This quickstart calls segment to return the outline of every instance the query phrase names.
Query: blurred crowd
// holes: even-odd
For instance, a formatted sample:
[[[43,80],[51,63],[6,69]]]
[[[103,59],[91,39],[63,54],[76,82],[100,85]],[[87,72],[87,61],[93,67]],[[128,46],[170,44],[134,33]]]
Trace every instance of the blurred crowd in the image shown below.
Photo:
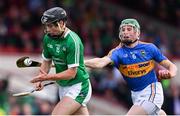
[[[33,96],[18,97],[14,97],[13,98],[12,93],[9,92],[8,87],[9,84],[8,79],[0,79],[0,115],[38,115],[47,115],[51,114],[51,112],[53,108],[55,105],[55,103],[50,102],[50,101]]]
[[[178,0],[140,0],[136,1],[128,0],[115,0],[112,2],[117,4],[117,3],[132,9],[145,14],[149,14],[148,15],[156,18],[156,20],[160,20],[161,21],[175,26],[179,28],[180,28],[180,1]]]
[[[69,28],[75,31],[81,36],[85,49],[85,56],[98,56],[100,57],[106,55],[108,51],[115,47],[119,44],[119,39],[118,37],[120,21],[125,18],[136,18],[140,22],[141,30],[141,41],[151,42],[161,49],[164,54],[170,58],[180,57],[180,34],[175,31],[164,30],[167,28],[180,29],[180,2],[177,0],[141,0],[137,1],[127,0],[105,0],[101,1],[95,0],[59,0],[55,1],[47,0],[0,0],[0,52],[13,53],[23,53],[40,54],[42,48],[43,27],[41,24],[40,19],[44,10],[54,6],[61,6],[67,11],[68,17],[68,24]],[[132,104],[130,97],[130,92],[117,70],[111,67],[108,67],[103,70],[90,70],[91,81],[93,86],[93,94],[103,96],[110,101],[123,104],[125,107],[129,108]],[[0,113],[9,111],[12,114],[25,114],[29,113],[34,114],[48,114],[52,108],[53,103],[32,97],[24,100],[23,99],[9,98],[6,89],[1,89],[6,85],[2,86],[5,82],[1,80],[0,93],[1,94],[0,101]],[[163,81],[163,87],[165,90],[165,101],[163,107],[167,114],[180,114],[180,96],[179,87],[173,84],[169,81]],[[159,27],[158,22],[165,22],[162,24],[166,24],[165,28],[160,26]],[[148,17],[154,17],[152,22]],[[133,9],[130,14],[129,9]],[[143,14],[136,14],[137,12]],[[28,101],[23,103],[22,101]]]
[[[78,33],[81,37],[85,47],[85,55],[93,56],[94,55],[98,56],[102,56],[108,53],[108,51],[118,45],[119,42],[118,35],[119,30],[118,29],[120,22],[123,18],[137,18],[142,28],[142,40],[155,43],[156,45],[169,55],[176,57],[180,57],[180,39],[179,35],[174,34],[167,32],[161,28],[151,25],[151,22],[143,17],[142,15],[135,15],[134,12],[132,16],[128,14],[121,9],[121,6],[137,10],[135,11],[139,11],[144,12],[144,15],[156,16],[157,21],[161,19],[167,23],[172,22],[171,24],[175,23],[173,28],[179,28],[178,24],[179,20],[179,15],[178,10],[180,12],[178,7],[173,7],[173,5],[180,6],[174,2],[176,0],[168,0],[167,4],[164,0],[142,0],[138,1],[120,0],[106,0],[102,1],[92,0],[66,0],[62,1],[34,0],[1,0],[0,3],[0,43],[0,52],[11,52],[40,53],[41,51],[42,38],[44,33],[43,31],[43,27],[41,24],[40,19],[44,10],[54,6],[61,6],[67,11],[68,15],[68,24],[70,28]],[[127,4],[132,3],[134,4]]]

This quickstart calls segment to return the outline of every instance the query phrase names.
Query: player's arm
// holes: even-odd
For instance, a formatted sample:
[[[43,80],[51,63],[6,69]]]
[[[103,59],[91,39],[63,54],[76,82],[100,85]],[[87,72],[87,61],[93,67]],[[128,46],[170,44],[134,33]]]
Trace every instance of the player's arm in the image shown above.
[[[73,68],[68,68],[68,69],[60,73],[54,74],[49,74],[49,76],[48,77],[52,80],[69,80],[75,78],[77,71],[77,67],[71,67]]]
[[[47,72],[48,74],[51,67],[52,61],[53,60],[43,60],[42,64],[41,64],[38,76],[34,77],[33,79],[34,81],[34,78],[44,77],[47,78]],[[44,86],[41,84],[41,81],[37,81],[39,82],[35,83],[35,86],[37,90],[42,90]],[[31,81],[32,83],[32,80]]]
[[[50,67],[51,69],[52,61],[52,57],[49,51],[48,50],[48,46],[47,48],[48,43],[47,39],[48,39],[46,35],[45,34],[43,41],[43,50],[42,55],[43,61],[40,67],[40,69],[47,73],[49,73]],[[40,73],[41,75],[41,72]]]
[[[177,72],[177,68],[175,64],[173,64],[170,60],[166,59],[168,60],[162,60],[164,61],[160,62],[160,66],[161,65],[167,69],[168,70],[161,70],[157,73],[159,73],[159,78],[164,79],[168,79],[173,77],[176,76]]]
[[[51,69],[52,60],[47,60],[49,61],[43,60],[42,65],[41,63],[40,70],[41,68],[44,72],[49,73],[50,67]],[[41,72],[40,71],[40,73],[41,73]]]
[[[117,47],[109,51],[109,53],[107,54],[108,55],[101,58],[95,58],[87,60],[84,61],[85,65],[86,66],[90,68],[102,68],[108,65],[108,64],[112,64],[113,62],[110,57],[112,56],[113,51],[119,48],[120,47],[122,46],[120,45],[117,46]]]
[[[85,60],[85,66],[89,67],[90,68],[102,68],[111,63],[112,62],[110,58],[107,56],[100,58],[95,58],[87,60]]]
[[[164,56],[160,50],[153,44],[151,44],[153,45],[149,47],[151,50],[153,54],[153,59],[165,68],[167,69],[159,70],[158,74],[160,75],[158,75],[160,79],[169,79],[175,76],[177,72],[177,67],[174,65],[176,64],[174,64]]]
[[[36,80],[38,78],[43,78],[42,81],[46,80],[48,74],[50,70],[52,63],[52,57],[48,50],[47,43],[48,45],[47,39],[48,39],[46,35],[45,35],[43,39],[43,49],[42,56],[43,60],[41,66],[40,67],[39,74],[33,78],[34,79],[30,81],[33,82],[33,80]],[[41,85],[41,81],[36,81],[38,82],[40,82],[36,84],[36,87],[42,89]]]
[[[46,74],[48,73],[44,71],[46,70],[47,72],[48,68],[49,67],[45,67],[48,65],[44,65],[49,62],[45,62],[43,66],[42,64],[42,68],[40,68],[40,74],[37,76],[32,80],[30,81],[33,83],[44,81],[55,80],[53,81],[60,80],[68,80],[74,78],[77,72],[77,68],[75,67],[69,68],[66,70],[62,72],[55,74]]]

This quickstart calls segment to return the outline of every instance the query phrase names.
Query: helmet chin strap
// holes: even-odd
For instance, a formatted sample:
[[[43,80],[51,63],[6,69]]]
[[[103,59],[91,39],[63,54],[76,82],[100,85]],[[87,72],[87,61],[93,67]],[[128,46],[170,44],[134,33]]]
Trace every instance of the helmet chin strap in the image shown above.
[[[137,39],[133,41],[129,41],[125,40],[123,41],[121,40],[122,43],[128,46],[136,42],[137,41],[139,40]]]
[[[65,30],[65,25],[63,25],[62,29],[60,25],[57,21],[58,29],[59,27],[59,32],[64,32]]]
[[[57,21],[58,29],[59,27],[60,37],[62,37],[64,35],[66,27],[65,28],[65,23],[61,29],[61,27],[59,23]]]
[[[122,39],[122,34],[120,30],[119,37],[122,44],[123,42],[123,44],[128,46],[134,43],[139,40],[139,37],[137,37],[134,41],[132,40],[125,40],[127,39],[123,40]]]

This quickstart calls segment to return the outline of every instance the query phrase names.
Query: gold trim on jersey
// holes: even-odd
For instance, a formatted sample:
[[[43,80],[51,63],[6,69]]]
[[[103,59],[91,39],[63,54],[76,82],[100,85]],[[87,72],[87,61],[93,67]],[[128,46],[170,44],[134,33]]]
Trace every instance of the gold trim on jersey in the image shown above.
[[[120,65],[119,68],[120,72],[125,76],[131,78],[135,78],[143,76],[150,72],[154,67],[154,61],[152,60],[149,61],[140,63],[127,65]]]

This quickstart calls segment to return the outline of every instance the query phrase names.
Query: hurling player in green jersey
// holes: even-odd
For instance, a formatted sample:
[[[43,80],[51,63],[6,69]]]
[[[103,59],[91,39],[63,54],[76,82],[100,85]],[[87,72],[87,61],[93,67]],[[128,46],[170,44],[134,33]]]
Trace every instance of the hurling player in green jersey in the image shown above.
[[[88,73],[87,72],[84,63],[84,48],[82,43],[81,40],[77,34],[66,27],[67,19],[67,15],[65,10],[59,7],[55,7],[50,9],[49,9],[43,13],[43,15],[41,19],[42,24],[45,26],[45,33],[46,33],[43,40],[43,50],[42,54],[43,60],[42,64],[40,68],[40,72],[38,76],[34,77],[31,81],[31,82],[36,84],[36,88],[40,90],[44,87],[42,86],[41,82],[43,81],[47,81],[52,80],[56,81],[59,86],[59,94],[60,100],[57,104],[52,112],[52,115],[69,115],[73,114],[88,115],[89,113],[86,105],[90,99],[92,91]],[[52,62],[54,63],[56,71],[56,74],[48,74],[49,71],[51,67]]]

